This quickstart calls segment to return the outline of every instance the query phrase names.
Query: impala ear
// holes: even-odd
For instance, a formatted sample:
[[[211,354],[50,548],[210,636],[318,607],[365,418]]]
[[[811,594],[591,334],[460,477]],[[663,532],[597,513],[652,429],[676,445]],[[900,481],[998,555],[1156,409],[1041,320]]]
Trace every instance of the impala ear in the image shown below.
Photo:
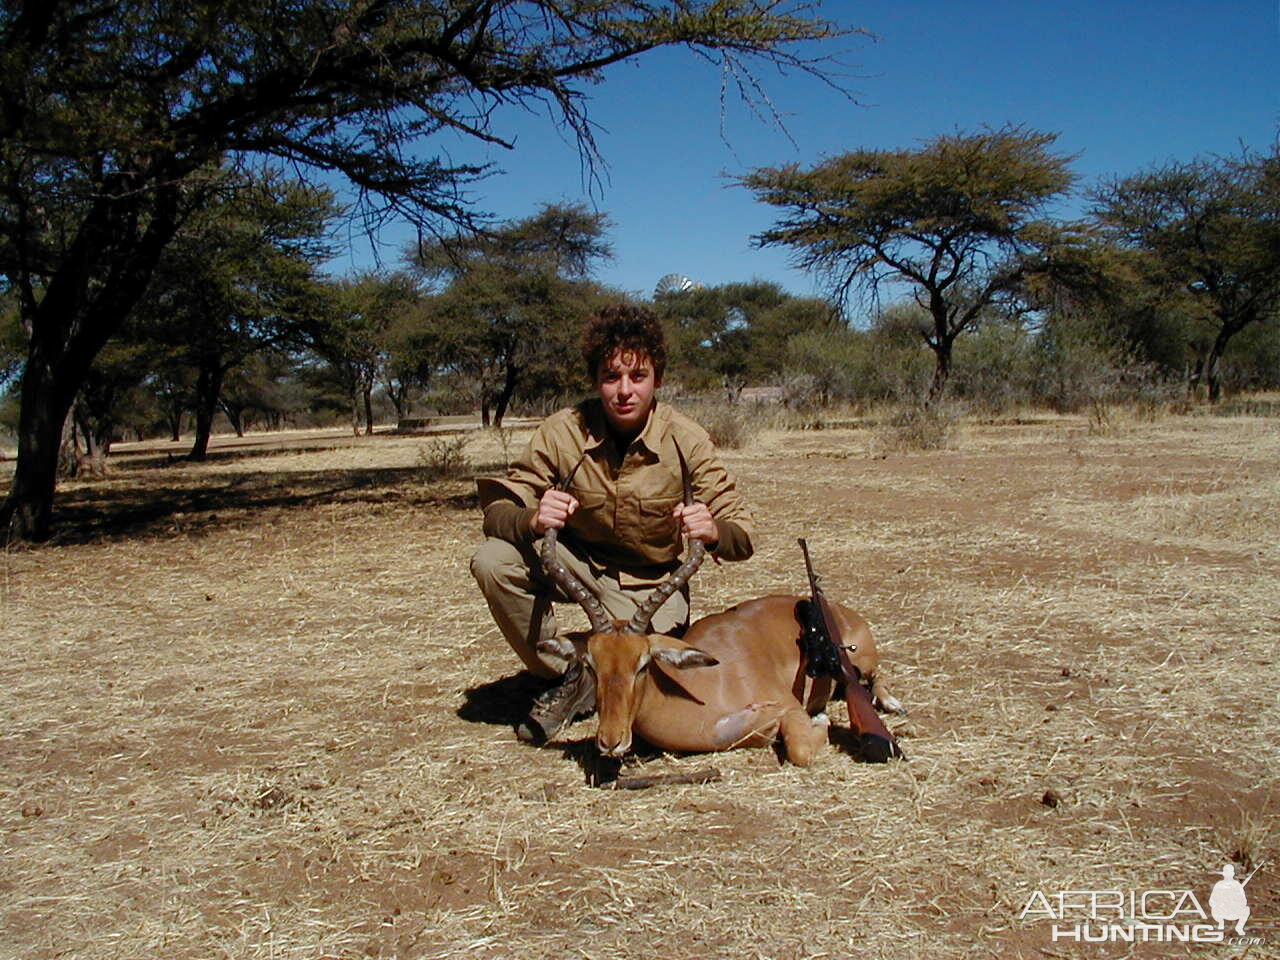
[[[566,637],[556,636],[540,640],[535,646],[536,652],[544,654],[558,656],[567,662],[583,658],[585,654],[585,644],[578,644]]]
[[[651,653],[654,659],[671,667],[682,669],[696,667],[714,666],[720,662],[713,657],[695,647],[671,646],[651,646]]]

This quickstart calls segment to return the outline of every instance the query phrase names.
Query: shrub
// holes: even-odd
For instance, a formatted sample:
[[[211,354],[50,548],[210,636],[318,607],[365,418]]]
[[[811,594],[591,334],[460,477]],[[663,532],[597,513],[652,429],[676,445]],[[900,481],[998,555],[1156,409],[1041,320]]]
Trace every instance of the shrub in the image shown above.
[[[956,341],[953,372],[947,388],[952,398],[964,401],[967,409],[978,416],[991,417],[1005,415],[1027,403],[1034,361],[1032,339],[1020,325],[1002,321],[991,321]]]
[[[910,403],[903,405],[877,429],[877,440],[882,448],[892,450],[933,450],[949,448],[954,442],[960,413],[953,405],[942,403],[928,405],[921,403]]]
[[[747,406],[723,404],[709,404],[698,412],[697,420],[709,433],[714,444],[721,449],[740,449],[747,445],[754,436],[754,427],[750,420]]]
[[[468,442],[465,434],[452,437],[443,437],[434,439],[419,448],[418,462],[423,471],[424,478],[430,481],[451,480],[458,479],[466,474],[471,468],[471,462],[465,451]]]

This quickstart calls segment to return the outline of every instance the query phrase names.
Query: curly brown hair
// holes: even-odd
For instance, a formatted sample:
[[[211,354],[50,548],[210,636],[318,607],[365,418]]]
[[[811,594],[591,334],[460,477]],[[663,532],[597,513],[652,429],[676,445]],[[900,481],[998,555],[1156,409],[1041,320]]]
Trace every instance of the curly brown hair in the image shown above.
[[[589,381],[595,382],[601,363],[608,360],[618,350],[647,354],[652,364],[656,379],[661,381],[667,360],[664,331],[656,315],[643,307],[626,304],[617,304],[602,308],[589,319],[582,338],[582,353]]]

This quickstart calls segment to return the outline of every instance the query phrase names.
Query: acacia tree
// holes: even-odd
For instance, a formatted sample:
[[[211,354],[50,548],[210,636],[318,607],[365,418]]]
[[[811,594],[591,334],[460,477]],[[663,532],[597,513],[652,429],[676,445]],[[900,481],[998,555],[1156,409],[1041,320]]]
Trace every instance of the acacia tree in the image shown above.
[[[1183,311],[1199,315],[1200,334],[1190,339],[1198,360],[1191,380],[1205,384],[1209,403],[1217,403],[1221,394],[1220,363],[1230,341],[1249,326],[1280,317],[1280,150],[1278,146],[1268,155],[1194,160],[1188,163],[1174,163],[1104,184],[1094,192],[1093,216],[1112,241],[1129,250],[1144,253],[1145,276],[1154,287],[1178,292],[1186,301]]]
[[[655,302],[664,319],[673,358],[670,375],[688,386],[707,387],[716,376],[732,401],[747,384],[775,381],[787,363],[787,340],[804,330],[841,323],[838,312],[825,300],[793,297],[775,283],[757,280],[710,287],[694,287],[655,295]]]
[[[145,348],[129,343],[110,343],[99,355],[98,360],[92,367],[72,407],[72,434],[69,440],[74,462],[68,465],[74,475],[105,473],[107,452],[128,406],[140,398],[139,386],[145,378],[149,357]]]
[[[581,319],[599,299],[599,289],[588,277],[596,261],[612,256],[604,235],[608,219],[579,204],[549,204],[534,215],[482,234],[460,235],[417,248],[411,260],[425,280],[439,291],[424,304],[423,316],[432,327],[438,364],[466,375],[477,385],[483,424],[499,426],[518,390],[536,386],[552,391],[565,385],[564,356],[571,355]]]
[[[298,378],[298,357],[289,351],[265,350],[254,354],[243,364],[230,372],[223,385],[218,405],[239,437],[255,422],[262,421],[268,430],[282,429],[288,417],[306,410],[308,397]]]
[[[289,0],[192,0],[182,3],[11,0],[0,7],[0,275],[17,293],[29,341],[21,388],[18,465],[0,525],[22,539],[49,536],[61,426],[94,358],[141,297],[164,250],[188,215],[204,203],[204,180],[227,156],[240,163],[266,161],[344,176],[359,193],[358,213],[371,228],[385,217],[403,215],[427,231],[474,218],[464,192],[486,169],[450,162],[433,146],[443,132],[507,146],[494,116],[500,104],[546,104],[553,119],[571,130],[589,156],[594,152],[581,89],[612,64],[658,47],[682,44],[708,54],[734,74],[753,58],[823,75],[823,63],[800,54],[795,44],[844,34],[801,3],[781,0],[569,0]]]
[[[330,192],[277,177],[235,181],[226,194],[191,217],[162,256],[147,292],[135,309],[130,331],[136,340],[162,345],[177,353],[195,372],[194,405],[195,434],[189,460],[205,460],[214,418],[221,405],[223,384],[231,371],[261,351],[299,349],[320,315],[316,265],[330,254],[326,232],[337,211]]]
[[[382,275],[367,273],[327,285],[327,318],[313,338],[313,348],[330,363],[350,399],[353,433],[358,436],[363,423],[366,435],[372,435],[374,427],[372,396],[375,386],[382,380],[399,413],[403,414],[403,385],[389,375],[393,334],[397,321],[411,308],[418,296],[408,276],[402,274]]]
[[[791,246],[797,264],[827,276],[842,299],[857,291],[875,302],[885,281],[906,282],[932,322],[920,334],[936,357],[929,402],[940,398],[951,370],[953,342],[999,300],[1016,296],[1029,272],[1048,269],[1073,236],[1046,217],[1046,208],[1073,184],[1067,157],[1049,151],[1057,136],[1007,126],[1001,130],[937,136],[916,150],[853,150],[805,170],[797,165],[760,169],[737,179],[762,201],[787,212],[773,227],[753,238],[758,246]]]
[[[157,409],[172,442],[180,442],[184,419],[193,405],[195,382],[193,371],[182,360],[177,349],[158,351],[143,382]]]

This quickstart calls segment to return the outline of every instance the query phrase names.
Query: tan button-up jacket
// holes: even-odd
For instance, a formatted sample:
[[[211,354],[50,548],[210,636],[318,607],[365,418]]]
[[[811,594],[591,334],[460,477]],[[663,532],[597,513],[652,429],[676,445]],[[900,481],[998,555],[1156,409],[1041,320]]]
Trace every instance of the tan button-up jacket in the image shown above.
[[[520,545],[537,539],[528,525],[544,492],[568,475],[583,456],[569,491],[580,503],[561,537],[572,538],[602,571],[615,571],[624,586],[652,583],[662,579],[679,563],[680,529],[671,512],[682,499],[681,475],[675,447],[677,441],[689,465],[695,499],[707,505],[715,519],[719,540],[712,554],[726,560],[744,560],[752,554],[750,515],[731,475],[725,470],[705,429],[664,403],[657,402],[644,429],[625,450],[618,450],[607,428],[601,400],[594,398],[546,418],[504,478],[480,478],[478,485],[486,533]]]

